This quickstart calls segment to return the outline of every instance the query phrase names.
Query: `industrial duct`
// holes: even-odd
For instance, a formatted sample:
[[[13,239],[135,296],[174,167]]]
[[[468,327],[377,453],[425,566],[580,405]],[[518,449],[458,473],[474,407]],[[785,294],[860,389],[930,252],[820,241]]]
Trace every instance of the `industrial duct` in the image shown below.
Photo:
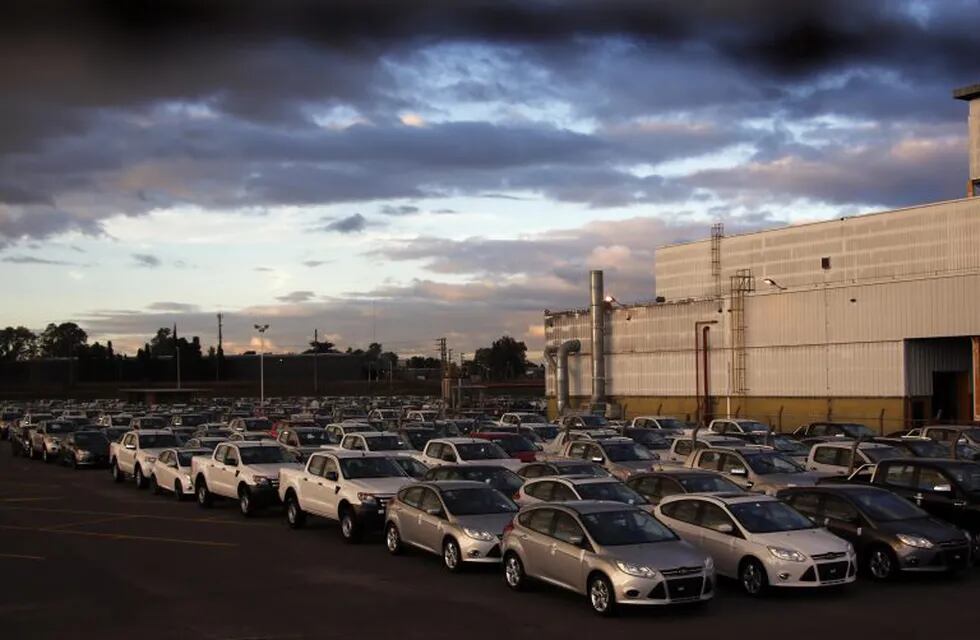
[[[581,342],[576,338],[563,343],[558,347],[549,346],[545,350],[545,356],[551,366],[556,372],[556,399],[558,415],[564,415],[569,406],[570,400],[568,362],[568,354],[580,352]]]
[[[605,323],[606,312],[605,307],[603,274],[602,270],[592,270],[590,274],[590,291],[591,335],[592,347],[591,351],[592,365],[592,394],[591,403],[595,405],[605,403],[606,394],[605,383],[605,353],[604,349]]]

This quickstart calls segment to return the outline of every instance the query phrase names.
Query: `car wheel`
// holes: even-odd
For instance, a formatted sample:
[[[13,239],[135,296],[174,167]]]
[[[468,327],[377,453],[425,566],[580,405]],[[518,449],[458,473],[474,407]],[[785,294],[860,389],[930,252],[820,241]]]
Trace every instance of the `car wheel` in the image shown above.
[[[297,498],[294,494],[290,494],[287,498],[286,509],[287,522],[290,528],[294,529],[298,529],[303,527],[305,523],[306,515],[300,506]]]
[[[206,482],[201,480],[196,487],[195,492],[198,504],[203,508],[207,508],[211,507],[213,499],[211,494],[207,487]]]
[[[124,475],[118,465],[118,462],[112,461],[111,472],[114,483],[122,483],[124,480]]]
[[[340,521],[340,528],[342,537],[345,542],[352,543],[357,542],[360,538],[361,532],[360,527],[352,510],[348,507],[342,511]]]
[[[402,553],[404,549],[403,544],[400,537],[400,533],[396,525],[392,522],[389,522],[386,528],[385,535],[385,544],[388,551],[391,555],[398,555]]]
[[[246,488],[239,488],[239,503],[240,511],[244,517],[251,517],[254,513],[254,504],[251,499],[250,491]]]
[[[153,495],[160,495],[161,491],[157,482],[155,475],[151,475],[148,482],[149,487],[150,491]]]
[[[590,605],[595,613],[604,616],[610,616],[614,614],[616,605],[614,592],[611,584],[608,578],[600,574],[598,574],[590,578],[588,585],[588,593]]]
[[[443,559],[445,567],[451,572],[459,572],[463,569],[462,554],[458,542],[452,538],[448,538],[443,545]]]
[[[504,566],[504,576],[506,584],[513,590],[520,591],[524,589],[526,581],[524,568],[522,562],[516,553],[510,552],[505,557],[503,562]]]
[[[874,580],[883,581],[889,580],[894,576],[897,569],[897,561],[892,551],[886,547],[882,546],[876,546],[869,550],[866,562],[866,567],[869,574]]]
[[[739,572],[739,580],[743,589],[748,595],[755,596],[761,595],[767,586],[767,577],[765,569],[759,561],[753,558],[749,558],[743,562]]]
[[[141,468],[138,464],[134,470],[134,475],[135,485],[137,489],[141,490],[145,488],[147,483],[145,476],[144,476]]]
[[[175,480],[174,493],[175,498],[178,502],[182,502],[184,499],[183,488],[180,480]]]

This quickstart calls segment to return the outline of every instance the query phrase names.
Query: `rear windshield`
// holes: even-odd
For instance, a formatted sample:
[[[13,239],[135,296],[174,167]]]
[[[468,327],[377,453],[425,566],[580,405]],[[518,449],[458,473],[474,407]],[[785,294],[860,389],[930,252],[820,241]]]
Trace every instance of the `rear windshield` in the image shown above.
[[[179,445],[177,438],[174,434],[170,433],[164,434],[143,434],[139,435],[139,444],[141,448],[158,448],[175,447]]]
[[[442,490],[442,497],[450,514],[458,516],[492,514],[516,512],[519,508],[512,500],[495,489],[489,488],[467,488],[463,489]]]

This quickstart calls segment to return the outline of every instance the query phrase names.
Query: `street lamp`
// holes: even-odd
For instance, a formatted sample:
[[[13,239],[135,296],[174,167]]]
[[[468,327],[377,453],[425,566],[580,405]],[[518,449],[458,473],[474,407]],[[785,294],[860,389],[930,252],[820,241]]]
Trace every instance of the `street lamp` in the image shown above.
[[[771,278],[766,278],[762,281],[771,287],[775,288],[782,291],[787,289]]]
[[[270,324],[262,324],[264,325],[255,324],[254,328],[260,333],[260,406],[264,408],[264,334],[269,328]]]

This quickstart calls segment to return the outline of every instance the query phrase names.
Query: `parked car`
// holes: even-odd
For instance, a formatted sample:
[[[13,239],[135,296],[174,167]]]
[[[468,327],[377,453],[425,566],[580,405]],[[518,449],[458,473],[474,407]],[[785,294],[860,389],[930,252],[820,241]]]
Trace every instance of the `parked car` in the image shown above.
[[[264,431],[269,432],[272,428],[272,422],[269,418],[260,416],[256,417],[241,417],[232,419],[227,426],[232,431]]]
[[[855,485],[838,485],[787,489],[779,493],[779,497],[818,524],[851,543],[856,550],[860,564],[873,579],[886,580],[894,577],[900,572],[957,572],[968,568],[971,559],[970,538],[957,528],[930,515],[910,502],[885,489]]]
[[[183,443],[183,446],[187,448],[196,448],[205,449],[209,451],[212,451],[221,443],[228,441],[227,437],[221,436],[196,436]]]
[[[519,460],[524,463],[529,463],[537,460],[541,448],[537,446],[530,440],[526,437],[517,433],[506,433],[497,431],[495,432],[475,432],[470,434],[471,437],[488,440],[497,444],[511,457]]]
[[[29,430],[28,455],[32,458],[39,458],[46,462],[53,462],[60,459],[61,444],[64,437],[78,430],[78,425],[72,422],[65,422],[52,420],[41,424]]]
[[[619,437],[593,441],[582,440],[569,442],[566,446],[561,455],[567,458],[587,460],[604,467],[612,475],[620,479],[624,480],[634,474],[650,470],[658,466],[660,458],[657,454],[651,452],[641,445],[636,443],[631,438]]]
[[[107,467],[109,460],[109,441],[101,430],[92,429],[76,431],[68,434],[64,437],[61,447],[61,462],[77,469],[84,466],[97,467]]]
[[[435,429],[419,426],[409,426],[398,429],[396,432],[409,447],[416,451],[423,451],[427,443],[434,438],[438,437]]]
[[[653,453],[666,452],[670,450],[671,443],[672,439],[668,439],[665,431],[656,429],[631,427],[627,426],[620,430],[620,435],[631,439]]]
[[[884,444],[872,442],[856,442],[846,440],[814,444],[810,451],[806,464],[806,468],[811,471],[844,476],[849,474],[853,469],[865,464],[875,464],[886,459],[902,458],[906,456],[900,449]],[[856,459],[851,460],[856,454]]]
[[[799,439],[829,439],[838,438],[861,439],[869,439],[878,435],[866,425],[855,423],[815,422],[798,427],[793,433],[793,436]]]
[[[633,418],[629,425],[630,428],[658,430],[667,434],[678,434],[687,428],[687,424],[683,421],[673,416],[646,415]]]
[[[964,441],[976,447],[980,447],[980,426],[972,425],[928,425],[923,427],[911,430],[906,435],[914,437],[918,436],[928,438],[940,442],[948,443],[955,441],[959,442]]]
[[[499,563],[501,559],[500,538],[518,510],[517,505],[507,496],[481,482],[455,481],[416,483],[400,490],[395,500],[391,502],[385,527],[385,543],[390,554],[397,555],[408,545],[442,556],[444,567],[453,572],[458,572],[470,563]]]
[[[428,466],[433,467],[449,464],[493,464],[502,466],[514,471],[522,466],[521,461],[511,457],[495,443],[475,438],[442,438],[431,440],[426,446],[425,451],[421,454],[420,461]]]
[[[411,450],[398,434],[380,431],[366,431],[346,435],[342,441],[340,447],[347,450],[376,452],[383,453],[398,453],[407,452]]]
[[[346,542],[357,542],[365,531],[380,529],[384,521],[388,505],[398,490],[413,481],[389,455],[355,451],[339,450],[319,452],[311,455],[305,468],[282,468],[279,477],[279,498],[285,503],[287,521],[292,528],[302,527],[308,514],[340,522],[340,534]]]
[[[421,480],[429,470],[429,467],[411,456],[403,454],[392,455],[391,460],[401,467],[402,471],[411,477],[417,480]]]
[[[302,468],[275,442],[225,442],[218,445],[211,456],[200,455],[192,458],[191,465],[198,504],[203,507],[210,507],[215,497],[237,500],[242,516],[251,516],[258,508],[278,503],[279,472],[285,468]]]
[[[691,468],[719,472],[744,490],[772,495],[781,489],[791,486],[815,485],[825,474],[807,472],[792,459],[769,449],[749,446],[740,448],[713,448],[699,450],[689,458],[687,466]]]
[[[713,557],[717,574],[736,579],[747,594],[758,597],[768,587],[822,587],[843,585],[855,581],[857,572],[856,555],[851,544],[814,524],[810,519],[774,497],[736,493],[738,494],[680,495],[664,498],[656,511],[658,517],[684,539],[699,547]]]
[[[751,445],[740,439],[698,432],[696,444],[691,437],[678,437],[672,441],[670,450],[664,455],[660,454],[662,462],[680,466],[684,466],[694,451],[711,447],[739,448]]]
[[[601,615],[612,615],[618,605],[663,605],[710,600],[714,593],[714,571],[712,557],[682,540],[672,531],[643,510],[619,504],[593,501],[574,501],[560,504],[542,504],[523,509],[505,530],[502,542],[505,582],[511,589],[522,590],[529,579],[537,579],[586,596],[593,611]]]
[[[211,450],[200,448],[171,448],[162,451],[159,455],[153,469],[153,473],[150,477],[150,489],[156,494],[171,492],[179,502],[187,497],[194,497],[195,491],[191,467],[194,456],[206,456],[210,454]]]
[[[161,430],[167,428],[169,425],[167,420],[161,416],[136,416],[131,419],[129,426],[130,430]]]
[[[646,498],[653,505],[659,504],[666,496],[689,493],[736,493],[742,491],[742,488],[717,472],[694,469],[671,469],[667,470],[636,474],[626,481],[627,486]]]
[[[548,476],[571,475],[599,477],[610,477],[610,473],[604,468],[590,461],[567,459],[552,459],[528,464],[518,469],[517,474],[526,479]]]
[[[616,478],[605,478],[570,476],[555,476],[527,480],[516,495],[515,500],[522,506],[546,502],[563,502],[573,500],[602,500],[622,503],[634,506],[640,506],[649,510],[653,509],[647,499]]]
[[[933,440],[923,436],[903,436],[901,437],[875,437],[873,442],[889,445],[903,451],[906,457],[935,458],[952,458],[951,443]],[[957,458],[969,461],[980,461],[980,448],[976,448],[962,440],[957,443]]]
[[[720,435],[732,435],[736,434],[741,435],[752,433],[767,434],[771,432],[771,428],[769,426],[754,420],[725,418],[711,420],[706,431]]]
[[[423,478],[427,481],[452,480],[462,480],[482,482],[496,489],[505,495],[514,497],[524,482],[523,478],[507,468],[497,465],[443,465],[428,470]]]
[[[146,429],[137,431],[130,431],[119,441],[110,444],[109,462],[113,480],[118,483],[123,482],[127,476],[132,476],[138,489],[142,489],[148,486],[148,479],[153,472],[153,467],[160,452],[165,449],[181,446],[176,437],[169,429]]]
[[[598,429],[582,429],[576,430],[564,429],[542,449],[544,453],[550,455],[560,455],[566,448],[569,442],[581,440],[601,440],[620,436],[614,429],[604,428]]]

